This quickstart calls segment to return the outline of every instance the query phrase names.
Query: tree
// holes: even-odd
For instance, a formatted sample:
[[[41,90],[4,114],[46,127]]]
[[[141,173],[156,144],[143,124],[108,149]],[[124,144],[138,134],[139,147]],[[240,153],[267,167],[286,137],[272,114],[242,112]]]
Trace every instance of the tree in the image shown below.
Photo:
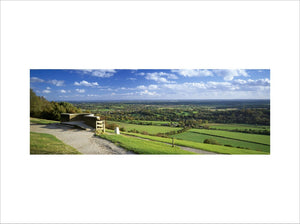
[[[31,88],[30,90],[30,116],[33,117],[48,119],[53,120],[60,120],[61,113],[79,113],[82,111],[81,110],[70,103],[66,102],[59,102],[50,101],[52,102],[47,101],[44,97],[38,96],[36,94]]]

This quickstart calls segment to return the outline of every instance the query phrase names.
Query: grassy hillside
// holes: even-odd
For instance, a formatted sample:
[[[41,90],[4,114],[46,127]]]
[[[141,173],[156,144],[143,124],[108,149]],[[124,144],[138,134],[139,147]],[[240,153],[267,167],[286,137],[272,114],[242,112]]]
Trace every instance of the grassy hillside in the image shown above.
[[[108,140],[126,149],[134,152],[140,154],[195,154],[195,153],[183,150],[178,147],[173,147],[169,145],[163,143],[150,141],[133,137],[123,135],[107,134],[102,134],[97,136]]]
[[[54,136],[49,134],[40,133],[30,132],[30,154],[82,154],[74,148],[70,146],[65,144]]]
[[[175,145],[189,147],[203,150],[208,151],[224,154],[269,154],[269,152],[265,152],[253,150],[243,149],[232,147],[208,144],[196,142],[184,140],[175,139]],[[130,135],[138,137],[166,143],[172,143],[172,139],[170,138],[166,138],[154,136],[145,135],[134,133],[127,133],[125,134]]]
[[[59,121],[49,120],[37,118],[30,118],[30,122],[32,123],[41,124],[48,124],[55,123],[59,123]]]

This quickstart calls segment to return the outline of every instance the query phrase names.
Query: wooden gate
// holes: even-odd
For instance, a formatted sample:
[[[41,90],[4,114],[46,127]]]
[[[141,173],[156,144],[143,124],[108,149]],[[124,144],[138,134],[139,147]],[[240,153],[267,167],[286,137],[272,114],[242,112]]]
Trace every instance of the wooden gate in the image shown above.
[[[105,121],[103,120],[99,121],[96,121],[96,131],[100,131],[105,132]]]

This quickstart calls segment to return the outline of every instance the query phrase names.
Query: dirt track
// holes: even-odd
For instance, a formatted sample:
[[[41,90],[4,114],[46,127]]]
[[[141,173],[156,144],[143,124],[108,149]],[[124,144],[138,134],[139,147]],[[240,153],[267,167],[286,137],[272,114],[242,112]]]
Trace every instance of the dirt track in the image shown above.
[[[33,132],[45,133],[50,134],[55,136],[66,144],[67,144],[75,148],[79,151],[84,154],[134,154],[108,141],[95,136],[94,137],[94,132],[90,131],[81,130],[72,128],[58,123],[59,124],[50,124],[46,125],[34,124],[30,124],[30,131]]]

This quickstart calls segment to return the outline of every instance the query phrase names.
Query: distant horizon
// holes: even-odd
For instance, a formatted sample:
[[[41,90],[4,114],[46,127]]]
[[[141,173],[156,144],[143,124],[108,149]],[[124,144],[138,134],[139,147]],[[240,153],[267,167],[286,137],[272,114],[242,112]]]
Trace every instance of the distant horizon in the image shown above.
[[[66,102],[118,102],[135,101],[145,101],[150,102],[148,101],[158,102],[162,102],[167,101],[165,102],[172,101],[270,101],[270,99],[125,99],[119,100],[115,99],[117,100],[75,100],[63,101]],[[62,101],[57,101],[60,102],[64,102]]]
[[[30,69],[30,86],[37,95],[45,97],[48,101],[87,101],[146,100],[241,100],[270,100],[270,69]]]

